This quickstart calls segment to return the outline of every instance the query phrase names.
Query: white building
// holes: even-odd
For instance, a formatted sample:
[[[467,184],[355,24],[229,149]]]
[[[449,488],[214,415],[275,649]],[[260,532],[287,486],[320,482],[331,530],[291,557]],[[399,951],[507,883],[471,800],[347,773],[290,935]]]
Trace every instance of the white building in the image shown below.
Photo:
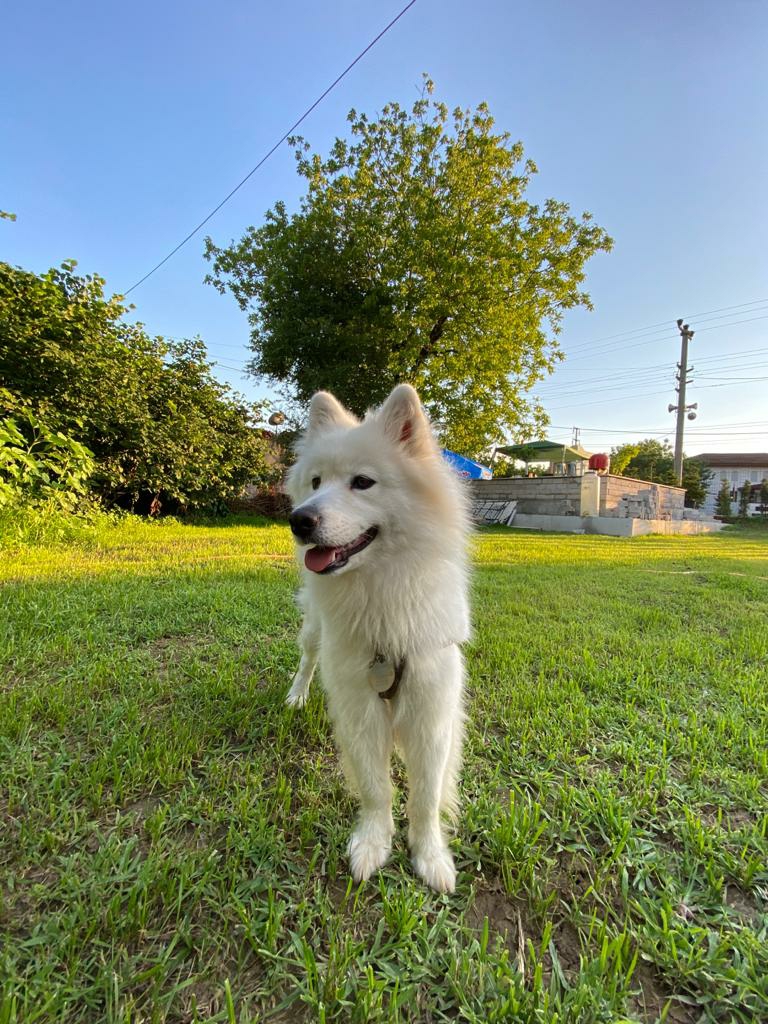
[[[738,492],[745,483],[759,484],[764,479],[768,479],[768,453],[705,453],[695,456],[696,460],[706,464],[713,474],[708,484],[706,498],[702,509],[709,513],[714,513],[717,495],[724,480],[729,483],[733,500],[738,500]]]

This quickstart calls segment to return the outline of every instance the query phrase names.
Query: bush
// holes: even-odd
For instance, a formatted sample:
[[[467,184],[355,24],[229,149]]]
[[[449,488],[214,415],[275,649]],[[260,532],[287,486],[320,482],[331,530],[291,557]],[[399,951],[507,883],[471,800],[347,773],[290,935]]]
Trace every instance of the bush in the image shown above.
[[[82,444],[60,431],[54,430],[28,409],[0,420],[0,544],[6,546],[13,543],[69,539],[80,535],[105,518],[105,513],[89,495],[90,483],[95,467],[92,453]]]
[[[250,405],[213,377],[204,344],[198,339],[172,343],[147,334],[142,325],[125,322],[126,308],[117,297],[105,298],[102,278],[76,276],[73,262],[40,276],[0,262],[0,376],[7,389],[0,391],[0,414],[13,417],[20,410],[30,410],[55,432],[89,449],[95,464],[89,478],[91,490],[109,505],[145,512],[201,510],[218,511],[250,481],[268,482],[275,473],[267,464],[268,441],[256,427],[261,409]]]
[[[30,410],[25,410],[16,418],[6,417],[0,421],[0,507],[21,503],[31,505],[46,504],[65,512],[75,511],[87,494],[95,466],[92,454],[88,448],[62,432],[51,429]]]

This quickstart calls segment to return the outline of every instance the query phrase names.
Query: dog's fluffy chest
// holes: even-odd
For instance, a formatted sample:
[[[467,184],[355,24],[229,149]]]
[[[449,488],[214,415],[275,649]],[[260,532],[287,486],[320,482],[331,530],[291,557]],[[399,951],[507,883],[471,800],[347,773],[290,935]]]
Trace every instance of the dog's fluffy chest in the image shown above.
[[[358,648],[361,658],[373,658],[377,653],[395,661],[407,655],[441,648],[452,643],[464,643],[469,637],[469,616],[464,575],[460,568],[446,563],[425,588],[423,574],[415,578],[407,572],[382,574],[377,578],[371,574],[351,574],[337,580],[311,577],[306,580],[305,599],[318,613],[322,624],[323,644]]]

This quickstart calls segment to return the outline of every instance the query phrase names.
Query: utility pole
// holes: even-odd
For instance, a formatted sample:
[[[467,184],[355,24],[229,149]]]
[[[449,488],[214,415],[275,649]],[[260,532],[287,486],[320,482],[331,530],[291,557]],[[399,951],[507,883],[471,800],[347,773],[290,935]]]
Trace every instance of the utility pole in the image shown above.
[[[571,446],[575,448],[579,446],[580,440],[580,428],[575,426],[572,429],[572,437]]]
[[[695,332],[679,318],[677,324],[681,337],[681,354],[677,377],[678,405],[668,405],[668,412],[677,411],[676,434],[674,456],[674,472],[679,485],[682,485],[683,467],[683,444],[684,426],[686,413],[691,420],[696,418],[697,402],[687,407],[685,403],[686,395],[686,385],[693,382],[688,379],[688,374],[693,368],[688,368],[688,345]]]

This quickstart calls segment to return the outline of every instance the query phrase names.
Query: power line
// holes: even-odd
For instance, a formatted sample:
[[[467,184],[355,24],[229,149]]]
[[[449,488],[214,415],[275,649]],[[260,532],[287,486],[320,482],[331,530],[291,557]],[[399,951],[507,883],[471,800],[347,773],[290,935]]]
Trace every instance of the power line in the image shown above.
[[[603,342],[625,337],[629,335],[637,334],[669,326],[675,318],[670,317],[669,319],[655,324],[637,328],[602,337],[577,345],[575,348],[579,349]],[[684,319],[690,320],[694,318],[698,319],[713,314],[735,309],[740,309],[746,306],[753,306],[768,302],[768,297],[756,300],[692,314],[687,314]]]
[[[585,390],[592,394],[623,389],[630,385],[643,385],[665,381],[675,367],[667,364],[662,370],[650,370],[646,372],[607,374],[597,377],[583,379],[576,381],[559,383],[551,380],[543,382],[535,389],[538,396],[544,398],[559,398],[583,394]],[[697,380],[737,380],[741,378],[724,375],[731,372],[768,369],[768,362],[740,362],[716,366],[705,366],[697,371]]]
[[[646,397],[651,397],[659,395],[668,394],[669,388],[662,391],[636,393],[632,392],[617,396],[613,398],[575,403],[569,405],[552,407],[551,411],[575,408],[582,408],[594,405],[606,404],[619,401],[625,402]],[[754,377],[750,378],[742,378],[738,382],[703,385],[699,385],[700,388],[705,389],[731,387],[748,382],[755,382],[768,380],[768,377]]]
[[[768,420],[763,421],[745,421],[725,423],[719,423],[711,424],[707,427],[697,427],[688,428],[694,431],[699,430],[707,430],[719,428],[748,427],[759,427],[764,426],[768,427]],[[651,428],[645,427],[632,430],[599,427],[601,428],[587,427],[581,426],[579,429],[585,432],[616,433],[636,433],[646,430],[650,432],[668,432],[668,428],[655,427]],[[550,424],[551,428],[557,430],[572,430],[571,426]]]
[[[566,353],[566,360],[572,361],[590,357],[602,351],[623,351],[629,348],[637,348],[639,344],[645,341],[659,342],[666,339],[666,334],[656,338],[642,338],[634,339],[626,345],[616,346],[610,344],[601,346],[588,351],[578,351],[575,356],[568,356]],[[764,319],[768,319],[768,313],[766,315],[728,322],[724,324],[717,324],[699,329],[701,331],[708,331],[716,329],[720,329]],[[675,336],[671,333],[669,336],[670,340]]]
[[[634,348],[644,341],[649,343],[675,337],[674,330],[666,324],[663,328],[636,335],[635,337],[627,338],[627,345],[616,346],[605,341],[601,344],[591,342],[576,346],[569,351],[576,352],[575,356],[568,358],[582,358],[586,352],[613,351],[619,351],[629,348]],[[699,323],[709,323],[714,320],[726,319],[734,314],[723,314],[718,316],[712,316],[704,319],[698,318]],[[763,312],[763,310],[768,310],[768,306],[757,306],[753,309],[741,311],[745,313]],[[734,323],[750,322],[747,320],[739,320],[707,328],[711,329],[722,326],[730,326]],[[752,319],[760,319],[758,316]]]
[[[155,266],[122,294],[126,296],[142,284],[169,260],[220,210],[300,125],[356,65],[417,1],[411,0],[400,11],[357,56],[292,125],[248,173],[198,225]]]
[[[700,331],[707,331],[720,328],[733,326],[739,324],[747,323],[757,321],[757,320],[768,319],[768,314],[765,315],[731,322],[730,323],[711,326],[700,329]]]
[[[697,358],[697,363],[729,360],[735,357],[745,355],[764,354],[768,353],[768,348],[763,347],[755,349],[740,350],[723,355],[701,356]],[[668,362],[638,366],[626,366],[619,368],[608,368],[621,372],[641,371],[659,368],[668,368],[672,363]],[[578,372],[603,371],[604,367],[596,366],[588,366],[574,369]],[[567,363],[559,365],[556,369],[573,370]]]
[[[212,364],[235,372],[242,373],[247,372],[247,367],[237,367],[226,364],[216,360],[211,360]]]

